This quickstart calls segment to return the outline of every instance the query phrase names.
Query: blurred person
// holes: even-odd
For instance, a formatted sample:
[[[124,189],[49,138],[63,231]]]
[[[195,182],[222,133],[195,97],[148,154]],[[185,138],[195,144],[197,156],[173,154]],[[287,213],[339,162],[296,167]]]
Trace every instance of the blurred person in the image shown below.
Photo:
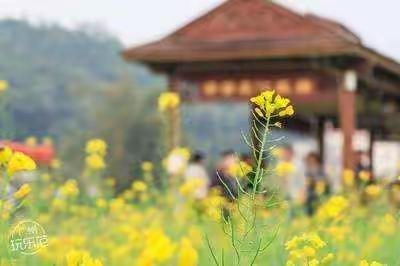
[[[239,157],[241,157],[241,161],[242,161],[250,165],[253,165],[253,160],[254,162],[252,155],[248,153],[244,153]]]
[[[220,158],[217,165],[215,173],[212,178],[210,186],[213,188],[217,188],[221,191],[222,195],[226,197],[230,202],[237,198],[238,194],[238,189],[237,180],[231,174],[230,168],[237,163],[237,158],[234,152],[230,150],[221,153]]]
[[[368,184],[372,182],[373,182],[370,159],[368,153],[364,151],[357,151],[355,154],[355,171],[356,183],[357,187],[359,187],[363,184]]]
[[[199,152],[195,152],[192,156],[184,174],[184,178],[186,182],[188,181],[199,180],[199,187],[194,191],[194,195],[193,195],[195,199],[202,199],[206,197],[208,193],[208,189],[210,184],[210,179],[205,166],[205,157],[203,153]]]
[[[321,159],[319,155],[314,152],[310,152],[305,158],[305,194],[306,198],[305,203],[306,212],[309,216],[313,215],[316,208],[318,204],[320,197],[324,195],[329,194],[330,190],[330,185],[326,176],[323,170]]]
[[[301,167],[295,164],[294,158],[295,154],[293,147],[288,144],[280,148],[279,156],[279,160],[276,166],[275,170],[278,177],[277,184],[279,190],[285,199],[291,201],[301,201],[302,193],[304,189],[304,180],[299,171]]]

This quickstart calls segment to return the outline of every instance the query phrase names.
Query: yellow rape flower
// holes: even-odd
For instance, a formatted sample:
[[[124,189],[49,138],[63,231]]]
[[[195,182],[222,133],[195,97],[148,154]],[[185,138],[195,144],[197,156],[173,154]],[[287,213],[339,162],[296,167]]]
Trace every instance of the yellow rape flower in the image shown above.
[[[293,250],[297,249],[300,245],[306,244],[315,249],[319,249],[324,247],[327,245],[326,244],[317,234],[313,233],[308,233],[300,236],[295,236],[290,240],[286,242],[285,246],[286,250]]]
[[[86,157],[86,164],[88,168],[95,170],[100,170],[105,168],[106,166],[104,159],[101,155],[97,154],[91,154]]]
[[[277,148],[273,148],[271,151],[271,154],[275,157],[281,158],[279,157],[281,157],[283,153],[283,149],[280,147],[275,147]]]
[[[41,180],[45,182],[47,182],[51,180],[51,175],[47,173],[43,173],[41,176]]]
[[[176,246],[171,240],[164,232],[161,228],[152,228],[145,232],[145,238],[144,248],[142,251],[141,256],[146,257],[152,260],[159,263],[163,263],[170,259],[173,255],[175,251]]]
[[[265,106],[272,103],[273,101],[273,97],[275,93],[275,91],[268,91],[268,90],[263,92],[259,95],[251,98],[250,101],[258,106],[261,110],[265,110]]]
[[[257,107],[254,109],[258,116],[263,117],[264,117],[264,113],[262,112],[260,108]]]
[[[143,192],[147,190],[147,184],[145,182],[141,181],[134,181],[132,184],[132,189],[137,192]]]
[[[182,185],[180,186],[179,190],[180,194],[187,197],[194,196],[197,189],[203,186],[204,186],[204,181],[200,179],[194,178],[192,179],[187,181]]]
[[[308,266],[318,266],[320,264],[318,260],[316,259],[312,259],[312,260],[308,262]]]
[[[309,246],[305,246],[302,251],[305,257],[310,258],[315,257],[316,253],[315,249]]]
[[[164,111],[169,109],[173,109],[177,107],[180,103],[180,99],[179,94],[178,94],[174,92],[165,92],[161,94],[158,99],[158,107],[160,111]]]
[[[59,169],[61,166],[61,161],[58,159],[53,159],[51,162],[50,167],[51,165],[51,168],[55,169]]]
[[[332,262],[334,258],[334,254],[332,253],[328,253],[321,261],[322,264],[328,264]]]
[[[192,243],[196,246],[196,245],[200,245],[202,241],[202,234],[200,230],[195,226],[191,226],[188,231],[188,236]]]
[[[282,117],[286,116],[290,116],[294,115],[294,110],[293,106],[289,106],[287,107],[283,110],[279,112],[279,116]]]
[[[295,172],[295,167],[293,163],[289,162],[280,161],[276,166],[275,171],[278,176],[283,177],[284,177],[291,174]]]
[[[374,261],[370,263],[369,264],[367,260],[363,260],[361,261],[360,262],[359,266],[384,266],[384,264],[382,264],[376,261]]]
[[[294,109],[292,105],[290,105],[290,100],[286,98],[279,95],[275,95],[275,91],[267,91],[269,90],[263,92],[259,95],[250,99],[250,101],[256,106],[255,109],[256,114],[261,117],[268,117],[274,115],[278,115],[281,117],[288,116],[292,116],[294,113]]]
[[[376,197],[380,194],[381,190],[380,186],[376,185],[369,185],[365,188],[365,192],[368,196],[372,197]]]
[[[91,154],[97,154],[101,156],[105,156],[107,151],[107,145],[105,141],[97,138],[98,139],[93,139],[89,140],[86,144],[86,153]]]
[[[18,200],[19,199],[21,199],[25,197],[31,192],[31,188],[29,184],[25,184],[21,186],[13,195],[14,198]]]
[[[313,233],[306,233],[302,235],[294,237],[290,240],[286,242],[285,247],[289,252],[289,259],[286,265],[320,265],[319,257],[317,252],[322,248],[326,246],[326,244],[317,234]],[[296,262],[300,262],[301,261],[304,263],[299,264]]]
[[[351,233],[351,229],[347,226],[330,226],[325,229],[328,234],[334,239],[337,241],[343,241],[346,237],[347,235]]]
[[[326,189],[326,183],[323,181],[317,181],[316,186],[316,191],[318,195],[323,195],[321,194],[325,193]]]
[[[15,152],[11,157],[9,160],[8,164],[7,169],[8,174],[11,175],[15,174],[16,172],[25,171],[32,171],[36,169],[36,163],[28,156],[20,152]]]
[[[5,80],[0,80],[0,92],[6,91],[8,89],[9,85],[7,81]]]
[[[286,250],[292,250],[296,248],[297,248],[297,247],[302,240],[300,237],[296,236],[293,237],[293,238],[285,243],[285,246]]]
[[[334,196],[329,199],[326,203],[322,205],[318,211],[317,216],[319,218],[324,220],[327,219],[333,219],[341,217],[341,216],[345,210],[349,207],[349,203],[347,199],[342,196]]]
[[[143,163],[142,161],[141,167],[144,172],[149,172],[153,171],[154,166],[153,165],[152,163],[148,161],[144,161]]]
[[[80,265],[89,266],[101,266],[103,265],[100,260],[96,259],[93,259],[88,252],[84,251],[77,251],[73,250],[68,253],[66,257],[67,262],[67,266],[76,266]]]
[[[130,190],[126,190],[121,194],[121,198],[122,197],[126,200],[132,200],[134,197],[134,191]]]
[[[286,262],[286,266],[295,266],[295,263],[293,261],[289,260]]]
[[[79,193],[79,189],[76,180],[72,179],[68,180],[60,187],[60,194],[65,197],[73,197],[78,195]]]
[[[7,165],[11,158],[13,154],[13,151],[7,146],[0,150],[0,165],[5,166]]]
[[[179,250],[178,254],[179,266],[194,266],[198,265],[198,254],[196,250],[193,246],[191,242],[188,238],[184,237],[181,241]]]
[[[359,177],[362,181],[366,182],[369,181],[371,177],[371,173],[368,171],[362,171],[359,173]]]
[[[55,198],[51,203],[51,208],[58,211],[64,211],[66,209],[67,205],[65,201],[58,198]]]
[[[96,200],[96,205],[98,208],[103,209],[107,207],[107,201],[105,199],[101,198],[100,198]]]
[[[354,171],[350,169],[345,169],[343,172],[343,180],[345,185],[349,187],[352,187],[354,185],[355,177]]]
[[[26,138],[25,143],[27,146],[32,147],[33,147],[37,146],[37,141],[36,137],[33,136],[29,136],[31,137]]]
[[[51,147],[53,146],[53,142],[52,138],[48,137],[44,137],[42,140],[42,144],[47,147]]]
[[[253,170],[251,166],[245,162],[243,161],[239,161],[231,166],[228,170],[230,174],[234,177],[241,178],[246,176]]]
[[[10,213],[12,209],[13,205],[10,202],[0,201],[0,211],[1,209],[0,215],[0,219],[3,220],[8,220],[10,217]]]
[[[116,213],[117,214],[125,208],[126,204],[124,199],[119,197],[120,198],[118,198],[111,200],[110,205],[110,209],[112,213]]]
[[[105,182],[107,186],[112,187],[114,187],[116,183],[115,178],[111,177],[107,177]]]

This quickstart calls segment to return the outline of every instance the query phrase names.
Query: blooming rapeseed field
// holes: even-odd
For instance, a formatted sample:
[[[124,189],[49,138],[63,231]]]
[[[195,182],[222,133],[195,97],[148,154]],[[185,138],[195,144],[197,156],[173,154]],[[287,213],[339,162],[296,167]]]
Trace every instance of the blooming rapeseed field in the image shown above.
[[[255,124],[253,128],[259,143],[245,139],[257,159],[253,167],[240,160],[232,170],[239,187],[239,193],[229,198],[222,196],[218,190],[213,190],[201,201],[194,196],[196,188],[203,185],[198,179],[184,181],[181,174],[185,171],[191,152],[182,146],[169,151],[162,162],[142,161],[142,174],[127,188],[117,195],[115,179],[104,175],[107,164],[107,145],[102,139],[91,139],[82,150],[86,153],[85,166],[80,177],[64,177],[59,170],[60,166],[68,167],[68,162],[55,161],[47,169],[38,167],[32,159],[25,155],[5,147],[0,152],[0,163],[2,188],[0,206],[0,226],[1,232],[0,265],[6,265],[129,266],[175,265],[184,266],[207,265],[361,265],[400,265],[400,242],[398,209],[387,202],[388,193],[382,184],[368,185],[368,173],[361,173],[366,185],[355,186],[355,175],[350,169],[343,172],[344,187],[340,194],[322,197],[315,214],[312,218],[305,215],[300,202],[289,203],[267,190],[269,178],[279,172],[290,169],[291,165],[276,170],[264,165],[263,161],[274,153],[270,132],[272,128],[281,129],[283,119],[289,119],[295,112],[290,100],[267,91],[251,99],[254,109]],[[44,228],[48,237],[48,245],[39,249],[34,255],[26,255],[9,250],[8,233],[16,222],[23,219],[34,220]],[[173,93],[162,94],[159,100],[159,110],[164,111],[179,107],[179,97]],[[9,196],[9,187],[20,174],[31,175],[30,181],[22,184]],[[162,164],[163,172],[154,171]]]

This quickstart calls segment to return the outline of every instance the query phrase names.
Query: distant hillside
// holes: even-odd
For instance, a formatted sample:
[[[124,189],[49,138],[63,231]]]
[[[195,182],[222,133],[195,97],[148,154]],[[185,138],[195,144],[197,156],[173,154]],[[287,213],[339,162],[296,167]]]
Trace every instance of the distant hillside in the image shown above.
[[[129,78],[139,87],[148,87],[159,82],[143,68],[123,62],[119,54],[122,48],[118,39],[106,33],[89,33],[84,30],[67,30],[58,26],[32,26],[28,22],[15,20],[0,20],[0,79],[6,79],[10,84],[11,107],[17,137],[23,138],[29,135],[41,136],[46,135],[59,136],[65,128],[75,123],[79,110],[78,106],[80,99],[76,88],[86,87],[91,89],[123,79]]]
[[[0,79],[7,79],[11,86],[9,92],[16,137],[22,139],[30,135],[60,137],[74,149],[79,150],[84,140],[93,136],[102,136],[115,146],[125,147],[129,152],[120,154],[132,161],[145,157],[150,159],[159,148],[158,128],[161,124],[155,113],[158,93],[166,86],[162,79],[150,73],[142,66],[127,63],[122,60],[119,53],[123,48],[117,38],[103,32],[83,30],[69,30],[56,26],[34,26],[25,21],[9,20],[0,21]],[[240,138],[240,131],[248,129],[248,112],[247,105],[229,106],[218,104],[211,106],[197,105],[190,108],[182,108],[182,118],[186,142],[189,146],[215,154],[227,148],[234,148],[242,152],[245,148]],[[124,162],[120,157],[115,156],[119,161]],[[116,128],[120,131],[117,135]]]

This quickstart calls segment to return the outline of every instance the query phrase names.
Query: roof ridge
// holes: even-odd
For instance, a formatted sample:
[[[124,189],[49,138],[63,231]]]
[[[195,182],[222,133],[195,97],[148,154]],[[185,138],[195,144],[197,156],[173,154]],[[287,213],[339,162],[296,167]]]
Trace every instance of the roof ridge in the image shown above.
[[[204,19],[211,16],[212,15],[217,12],[221,9],[225,8],[227,5],[231,5],[233,2],[242,1],[244,0],[226,0],[226,1],[207,11],[190,22],[179,28],[170,34],[165,38],[168,38],[174,36],[179,35],[187,30],[187,29],[200,22]]]
[[[311,14],[303,14],[293,10],[287,6],[276,3],[271,0],[228,0],[199,16],[195,19],[160,40],[163,41],[175,40],[186,33],[191,29],[205,20],[220,12],[240,2],[249,2],[253,1],[267,5],[270,10],[278,15],[285,16],[287,19],[294,20],[314,26],[317,30],[322,28],[321,35],[329,35],[333,34],[344,41],[355,43],[362,43],[358,36],[339,23],[335,21]],[[340,31],[336,30],[331,27],[335,26],[340,27]],[[325,25],[329,23],[333,25]]]
[[[270,4],[272,8],[273,8],[275,12],[283,13],[283,12],[292,16],[292,18],[298,18],[296,19],[306,20],[305,16],[285,6],[276,3],[272,0],[226,0],[226,1],[208,11],[194,19],[194,20],[186,24],[182,27],[173,32],[167,36],[166,37],[167,40],[170,37],[175,37],[178,35],[182,34],[187,31],[187,29],[191,28],[192,26],[201,22],[206,18],[211,16],[223,9],[227,8],[227,7],[236,3],[236,2],[247,1],[254,1],[263,2],[266,4]]]
[[[293,18],[301,19],[302,20],[306,20],[305,16],[285,6],[276,3],[272,0],[226,0],[226,1],[208,11],[194,19],[194,20],[186,24],[182,27],[173,32],[166,37],[167,38],[171,37],[175,37],[180,34],[185,32],[194,25],[198,23],[204,21],[202,20],[213,15],[221,10],[226,8],[231,5],[235,4],[237,2],[246,1],[254,1],[263,2],[266,4],[270,4],[272,8],[273,8],[275,12],[290,14]]]
[[[354,43],[361,44],[362,40],[355,33],[345,26],[339,22],[335,20],[324,17],[311,13],[307,13],[303,16],[314,24],[327,30],[331,33],[346,40]],[[337,27],[335,28],[332,27]],[[337,30],[339,29],[340,31]]]

